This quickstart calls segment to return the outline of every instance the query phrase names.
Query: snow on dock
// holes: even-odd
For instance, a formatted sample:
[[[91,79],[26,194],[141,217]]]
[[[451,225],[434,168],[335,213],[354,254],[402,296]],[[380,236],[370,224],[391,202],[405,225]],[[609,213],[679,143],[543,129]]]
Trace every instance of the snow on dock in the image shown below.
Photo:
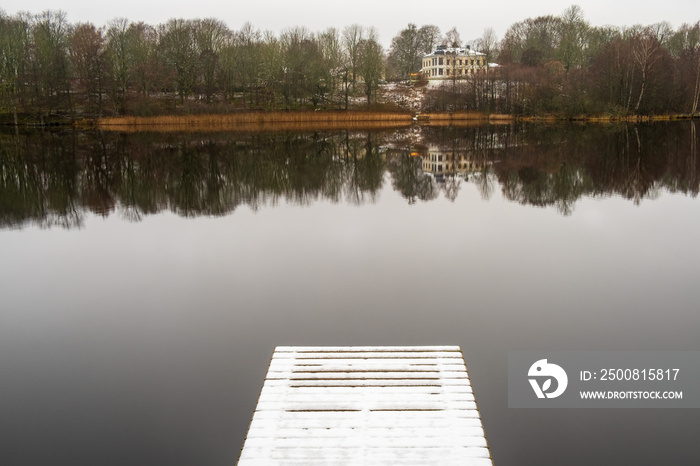
[[[238,466],[277,465],[457,465],[492,466],[492,461],[460,348],[455,346],[439,347],[279,347],[275,350],[239,461]]]

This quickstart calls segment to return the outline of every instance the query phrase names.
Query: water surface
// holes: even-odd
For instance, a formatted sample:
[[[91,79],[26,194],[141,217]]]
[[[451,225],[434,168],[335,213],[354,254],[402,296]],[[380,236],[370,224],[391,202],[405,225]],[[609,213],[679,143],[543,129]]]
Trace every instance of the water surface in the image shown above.
[[[273,351],[276,345],[459,345],[463,348],[495,465],[622,464],[698,464],[699,410],[519,410],[507,408],[507,352],[522,350],[700,350],[700,288],[698,282],[700,211],[698,200],[697,134],[691,122],[642,126],[503,126],[468,128],[415,128],[393,132],[346,132],[173,135],[86,133],[3,135],[0,139],[0,439],[0,459],[7,465],[235,464]]]

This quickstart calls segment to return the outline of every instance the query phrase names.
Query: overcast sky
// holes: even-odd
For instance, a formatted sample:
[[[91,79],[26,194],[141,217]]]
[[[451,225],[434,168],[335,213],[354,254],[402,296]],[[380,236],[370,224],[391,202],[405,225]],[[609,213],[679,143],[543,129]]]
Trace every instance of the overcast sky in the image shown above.
[[[700,0],[669,0],[665,1],[637,0],[581,0],[577,2],[564,2],[552,0],[486,1],[444,0],[440,1],[418,0],[295,0],[276,1],[272,0],[190,0],[186,1],[136,0],[103,1],[99,0],[15,0],[10,3],[6,0],[0,0],[0,8],[12,15],[20,10],[35,13],[48,9],[60,9],[66,11],[70,22],[90,21],[99,26],[116,17],[124,17],[132,21],[142,21],[154,25],[164,22],[171,18],[198,18],[213,17],[223,20],[231,29],[238,29],[248,20],[258,29],[278,32],[290,26],[305,26],[314,31],[320,31],[330,26],[340,28],[354,23],[376,27],[383,44],[388,45],[392,37],[409,23],[438,25],[443,33],[456,26],[463,40],[470,40],[481,36],[485,27],[493,27],[500,39],[512,23],[531,17],[550,14],[558,15],[570,5],[575,3],[581,6],[588,21],[593,25],[605,25],[626,26],[667,21],[675,28],[684,23],[694,23],[700,20]]]

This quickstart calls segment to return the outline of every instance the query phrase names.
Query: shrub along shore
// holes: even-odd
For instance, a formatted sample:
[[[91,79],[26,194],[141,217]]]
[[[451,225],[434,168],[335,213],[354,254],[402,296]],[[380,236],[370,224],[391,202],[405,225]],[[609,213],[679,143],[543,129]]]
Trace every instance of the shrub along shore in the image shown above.
[[[552,115],[524,116],[475,112],[454,112],[413,114],[405,112],[332,111],[326,112],[297,111],[295,112],[259,112],[224,114],[184,115],[166,115],[147,117],[126,116],[120,117],[109,117],[96,120],[83,120],[76,122],[75,126],[85,128],[96,128],[101,130],[134,132],[139,131],[173,132],[184,131],[265,131],[355,129],[377,129],[409,126],[415,122],[422,125],[498,124],[506,124],[516,122],[560,122],[565,121],[588,122],[632,122],[665,121],[691,119],[692,115],[664,115],[648,116],[644,115],[620,116],[605,115],[589,116],[563,117]]]
[[[96,121],[95,126],[102,130],[131,131],[201,131],[250,130],[345,129],[385,128],[410,125],[413,120],[413,114],[406,112],[376,112],[354,111],[348,112],[340,111],[318,112],[313,111],[279,112],[258,112],[223,114],[185,115],[168,115],[148,117],[135,117],[131,116],[103,118]]]

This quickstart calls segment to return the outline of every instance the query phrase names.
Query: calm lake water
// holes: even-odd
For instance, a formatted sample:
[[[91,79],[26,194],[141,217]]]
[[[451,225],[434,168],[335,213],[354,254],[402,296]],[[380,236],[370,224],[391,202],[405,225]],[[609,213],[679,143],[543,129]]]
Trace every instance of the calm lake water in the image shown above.
[[[634,409],[517,410],[507,408],[507,353],[520,350],[700,350],[700,223],[698,134],[692,122],[635,126],[500,126],[469,128],[414,128],[380,132],[347,132],[167,135],[96,133],[0,134],[0,463],[4,465],[235,465],[275,345],[461,345],[496,465],[700,465],[700,410]]]

